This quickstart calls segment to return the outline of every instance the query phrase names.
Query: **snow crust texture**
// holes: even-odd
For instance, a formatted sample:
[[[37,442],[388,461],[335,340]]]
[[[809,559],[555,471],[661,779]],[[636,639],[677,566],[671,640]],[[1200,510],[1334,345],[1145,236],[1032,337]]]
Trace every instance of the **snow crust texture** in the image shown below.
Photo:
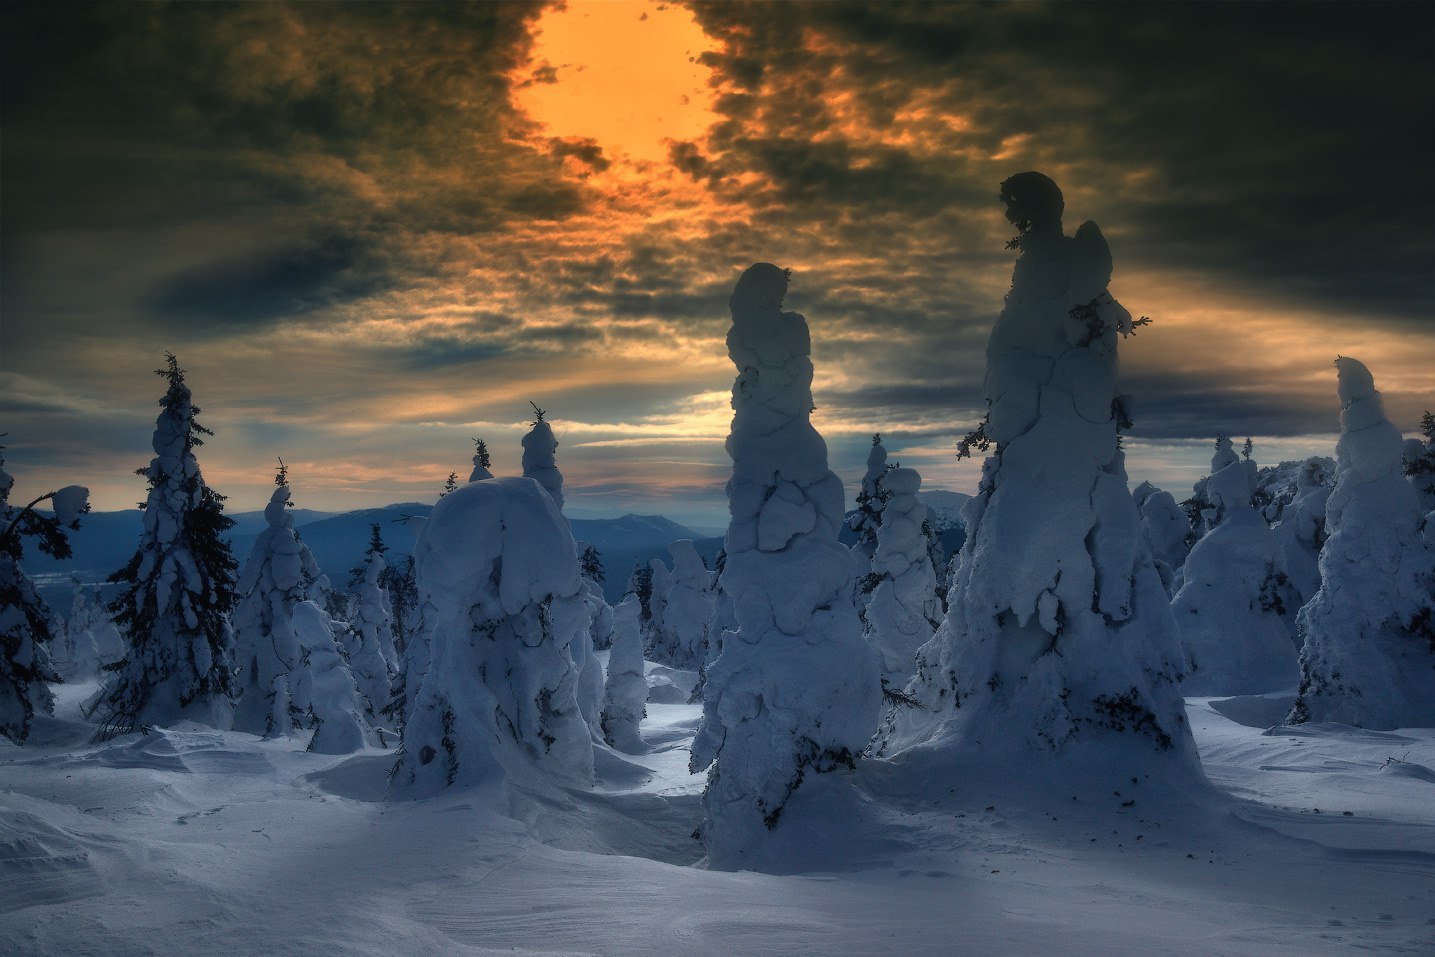
[[[418,583],[426,608],[427,640],[414,645],[427,660],[409,659],[408,679],[419,681],[403,732],[402,751],[392,779],[395,792],[416,797],[431,795],[449,787],[493,783],[540,768],[543,775],[576,783],[589,783],[593,776],[593,734],[579,706],[579,658],[588,640],[588,611],[582,597],[576,549],[570,531],[548,490],[530,478],[497,478],[464,485],[441,499],[426,524],[415,549]]]
[[[873,734],[880,706],[879,665],[864,639],[851,598],[855,569],[850,551],[836,540],[844,516],[842,483],[828,468],[825,442],[808,421],[813,405],[809,331],[804,317],[781,309],[788,278],[781,268],[762,262],[746,270],[729,299],[733,322],[726,341],[738,374],[733,389],[734,418],[726,446],[734,466],[727,488],[730,514],[721,584],[731,601],[737,630],[727,635],[716,658],[707,666],[703,722],[693,748],[692,769],[712,768],[703,801],[706,818],[703,833],[714,867],[739,867],[756,856],[807,773],[850,766]]]
[[[1062,233],[1060,190],[1041,174],[1022,174],[1003,185],[1009,218],[1022,229],[1012,285],[988,343],[985,388],[991,411],[985,428],[997,451],[986,461],[979,493],[964,508],[967,535],[941,627],[919,654],[920,672],[911,689],[924,707],[895,712],[881,744],[887,754],[914,746],[1012,752],[1057,751],[1082,740],[1106,741],[1136,767],[1160,763],[1195,779],[1200,775],[1178,688],[1182,657],[1166,593],[1144,541],[1118,443],[1118,425],[1126,416],[1127,400],[1117,392],[1117,337],[1133,330],[1130,315],[1107,292],[1113,260],[1095,223],[1084,223],[1073,238]]]
[[[1298,614],[1297,625],[1304,639],[1300,663],[1300,693],[1291,715],[1292,722],[1336,722],[1372,729],[1435,726],[1435,555],[1415,487],[1402,475],[1403,439],[1386,415],[1370,371],[1356,359],[1341,357],[1336,360],[1341,433],[1336,450],[1336,483],[1326,505],[1325,522],[1328,537],[1319,556],[1320,589]]]

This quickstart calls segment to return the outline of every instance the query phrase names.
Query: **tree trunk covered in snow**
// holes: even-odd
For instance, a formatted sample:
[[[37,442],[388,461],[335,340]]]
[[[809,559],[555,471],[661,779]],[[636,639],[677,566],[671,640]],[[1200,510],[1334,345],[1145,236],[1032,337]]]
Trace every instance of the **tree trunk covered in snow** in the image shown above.
[[[851,766],[870,738],[880,705],[879,665],[863,638],[851,599],[854,565],[850,551],[838,542],[844,496],[841,482],[828,468],[825,443],[810,423],[812,369],[808,328],[803,316],[780,309],[788,281],[783,270],[764,262],[746,270],[729,300],[733,318],[727,346],[739,373],[733,388],[734,419],[727,445],[734,469],[727,487],[730,512],[722,586],[731,599],[737,626],[707,669],[703,721],[693,748],[692,769],[712,768],[703,801],[707,819],[702,830],[715,866],[741,866],[747,853],[758,849],[807,773]]]

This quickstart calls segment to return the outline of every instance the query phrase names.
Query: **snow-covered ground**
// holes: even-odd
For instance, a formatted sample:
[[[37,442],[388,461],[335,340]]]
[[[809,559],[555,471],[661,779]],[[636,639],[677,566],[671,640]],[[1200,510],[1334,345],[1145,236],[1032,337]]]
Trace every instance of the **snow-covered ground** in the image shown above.
[[[837,954],[1284,955],[1435,954],[1435,729],[1370,732],[1330,724],[1275,729],[1291,696],[1188,700],[1188,712],[1213,791],[1157,794],[1139,778],[1118,793],[1095,793],[1076,771],[1034,773],[1023,768],[865,762],[857,771],[812,777],[789,804],[794,874],[723,873],[700,867],[700,777],[687,774],[688,750],[701,706],[651,702],[642,733],[651,751],[635,758],[600,749],[594,790],[472,789],[416,801],[384,800],[392,751],[338,757],[304,753],[303,739],[271,740],[192,727],[87,744],[88,727],[68,720],[92,685],[61,686],[57,720],[40,719],[25,748],[0,740],[0,953],[17,955],[372,954],[830,955]],[[659,668],[649,678],[670,693],[671,672]]]

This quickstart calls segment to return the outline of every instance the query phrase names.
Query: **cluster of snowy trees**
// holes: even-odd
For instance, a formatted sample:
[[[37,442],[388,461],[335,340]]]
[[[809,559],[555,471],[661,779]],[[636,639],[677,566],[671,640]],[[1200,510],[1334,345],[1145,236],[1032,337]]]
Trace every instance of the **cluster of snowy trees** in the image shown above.
[[[1194,783],[1201,775],[1182,696],[1299,691],[1290,721],[1336,721],[1374,728],[1435,724],[1435,426],[1427,413],[1424,440],[1401,441],[1364,366],[1348,357],[1336,360],[1342,433],[1335,456],[1263,469],[1221,436],[1208,475],[1184,502],[1146,482],[1130,491],[1121,443],[1131,403],[1117,388],[1118,342],[1142,326],[1109,293],[1112,257],[1095,223],[1064,234],[1062,192],[1043,174],[1021,173],[1001,185],[1020,256],[987,349],[987,417],[960,447],[988,451],[978,492],[964,507],[965,543],[948,566],[922,499],[920,474],[891,462],[876,435],[852,516],[813,423],[811,340],[805,317],[782,309],[789,274],[766,262],[744,271],[730,298],[729,355],[735,365],[728,530],[716,569],[708,569],[689,540],[635,573],[617,608],[603,601],[601,560],[565,520],[555,432],[540,407],[522,443],[522,476],[495,477],[486,444],[477,438],[469,482],[452,473],[405,569],[388,568],[378,528],[342,599],[293,528],[288,472],[281,462],[261,533],[241,574],[223,539],[222,498],[205,485],[193,452],[206,434],[173,355],[154,437],[143,538],[132,560],[111,579],[122,591],[108,608],[128,643],[90,707],[108,734],[187,719],[267,736],[308,734],[311,750],[340,753],[400,739],[392,792],[420,798],[453,786],[496,787],[509,780],[591,783],[598,749],[642,752],[646,661],[695,673],[702,712],[690,766],[708,774],[700,831],[715,867],[752,865],[805,782],[864,759],[1082,762],[1124,780],[1136,770]],[[0,556],[1,732],[18,741],[49,703],[49,625],[19,565],[19,529],[57,550],[84,496],[60,490],[51,521],[26,508],[10,524]],[[88,595],[72,615],[92,641],[64,646],[67,668],[101,657]]]

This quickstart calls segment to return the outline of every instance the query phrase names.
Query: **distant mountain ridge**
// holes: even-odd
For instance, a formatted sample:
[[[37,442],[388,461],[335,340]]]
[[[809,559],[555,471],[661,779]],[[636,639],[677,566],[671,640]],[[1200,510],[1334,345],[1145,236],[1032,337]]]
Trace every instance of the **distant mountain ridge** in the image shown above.
[[[293,508],[296,531],[313,553],[318,564],[336,587],[347,589],[350,571],[360,565],[370,542],[372,525],[378,524],[391,564],[412,554],[417,529],[411,527],[410,519],[426,519],[434,505],[409,502],[339,513]],[[575,540],[596,546],[605,572],[604,595],[611,604],[622,598],[634,566],[647,566],[655,556],[671,566],[668,543],[689,538],[711,569],[723,544],[722,536],[706,535],[660,515],[629,514],[610,519],[574,518],[570,522]],[[101,582],[131,559],[142,531],[143,511],[134,509],[117,512],[95,512],[82,517],[80,530],[69,533],[74,557],[61,562],[28,548],[22,565],[50,598],[67,593],[70,581]],[[963,535],[959,510],[970,496],[954,492],[922,492],[948,553],[960,546]],[[262,510],[229,514],[236,524],[228,537],[236,559],[242,570],[257,537],[267,524]],[[842,541],[849,546],[856,540],[849,529],[844,528]]]

